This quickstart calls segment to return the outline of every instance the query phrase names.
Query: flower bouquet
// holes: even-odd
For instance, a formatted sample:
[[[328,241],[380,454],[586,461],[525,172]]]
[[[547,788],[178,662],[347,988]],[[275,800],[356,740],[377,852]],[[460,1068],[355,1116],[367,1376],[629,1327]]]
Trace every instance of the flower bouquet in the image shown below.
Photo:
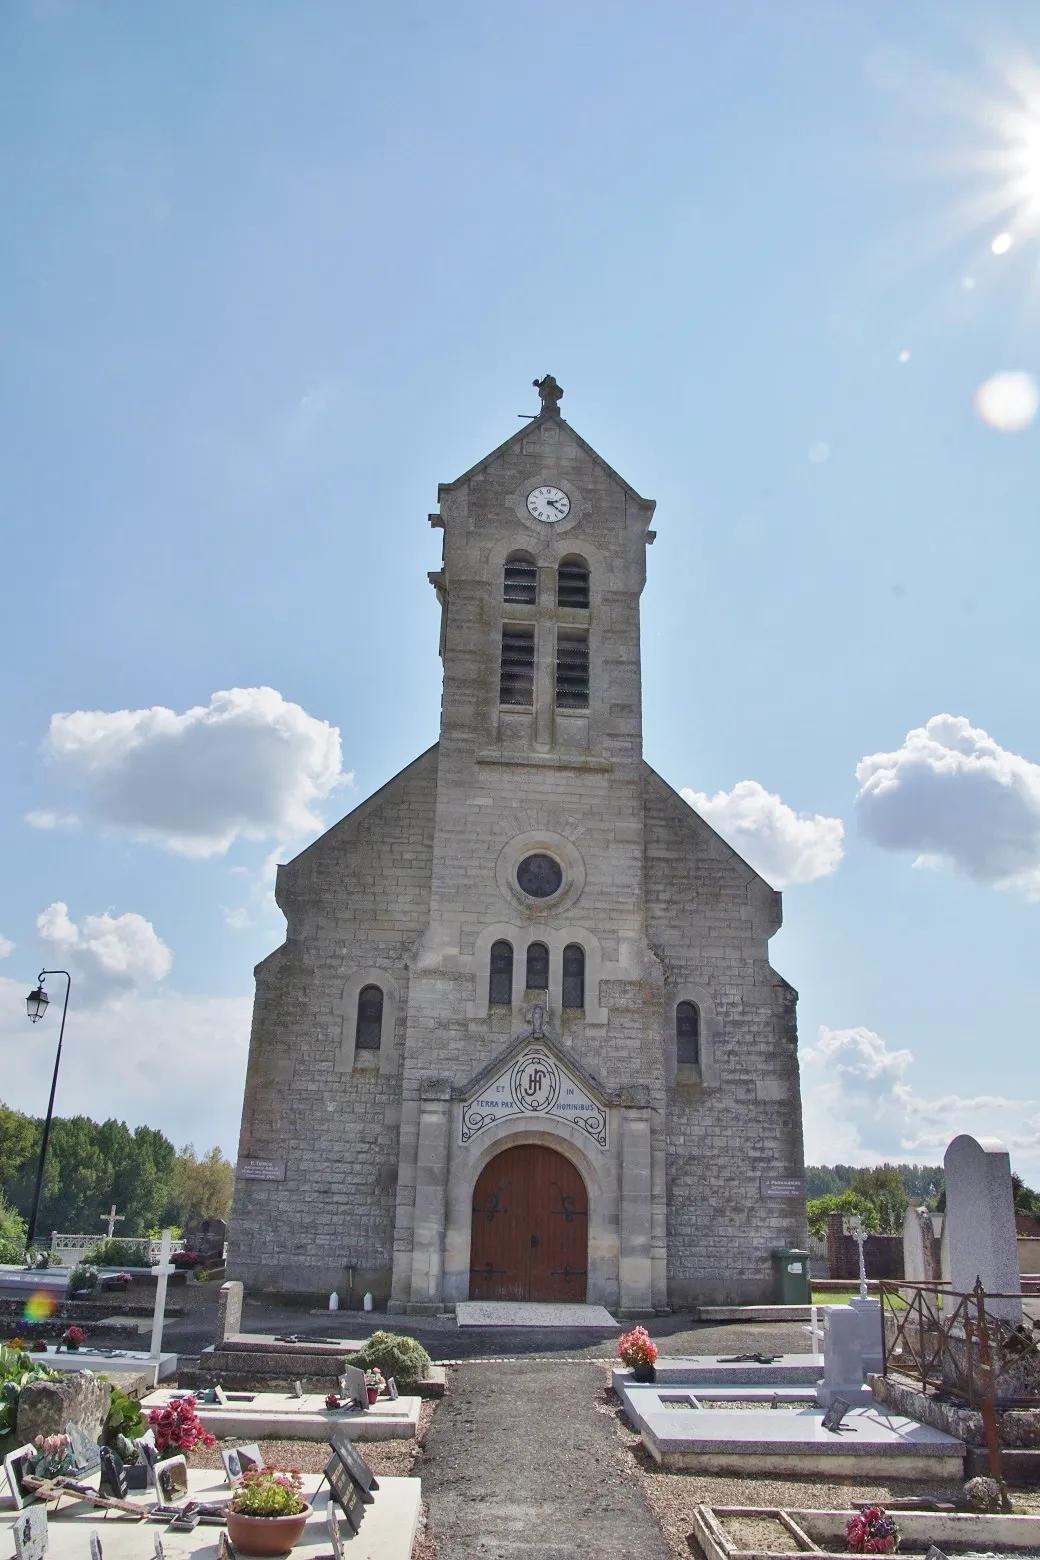
[[[197,1400],[192,1394],[181,1398],[172,1399],[167,1407],[152,1409],[148,1416],[148,1423],[153,1431],[157,1450],[161,1456],[172,1455],[179,1453],[187,1455],[197,1444],[209,1449],[216,1445],[216,1438],[205,1430],[196,1412]]]
[[[30,1471],[33,1477],[39,1479],[52,1479],[67,1475],[75,1466],[76,1459],[72,1449],[71,1438],[65,1434],[55,1434],[45,1436],[41,1434],[36,1437],[34,1442],[35,1454]]]
[[[381,1371],[376,1368],[365,1373],[366,1386],[370,1405],[375,1405],[381,1393],[386,1391],[386,1381]]]
[[[72,1325],[62,1335],[61,1343],[68,1352],[75,1352],[86,1343],[86,1334],[80,1326]]]
[[[880,1506],[872,1506],[863,1509],[850,1518],[846,1525],[847,1548],[852,1553],[886,1554],[895,1552],[900,1540],[900,1534],[893,1519]]]
[[[618,1354],[623,1364],[632,1369],[634,1381],[651,1382],[656,1379],[655,1367],[658,1356],[658,1350],[644,1327],[639,1326],[621,1336],[618,1346]]]

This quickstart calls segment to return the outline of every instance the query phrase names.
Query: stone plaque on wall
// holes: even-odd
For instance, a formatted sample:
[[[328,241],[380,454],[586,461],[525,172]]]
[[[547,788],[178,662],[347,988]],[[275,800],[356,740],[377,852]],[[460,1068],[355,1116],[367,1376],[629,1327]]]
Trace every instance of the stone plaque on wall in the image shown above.
[[[602,1147],[607,1147],[607,1118],[605,1110],[568,1071],[557,1063],[543,1047],[535,1046],[528,1049],[483,1086],[463,1107],[461,1125],[461,1142],[465,1144],[500,1120],[526,1116],[551,1118],[567,1122]]]
[[[237,1168],[239,1176],[244,1179],[261,1180],[274,1180],[281,1181],[285,1179],[286,1171],[285,1161],[279,1161],[256,1159],[241,1159]]]
[[[806,1183],[804,1177],[797,1176],[779,1177],[761,1176],[760,1181],[760,1193],[762,1197],[803,1199],[806,1195]]]

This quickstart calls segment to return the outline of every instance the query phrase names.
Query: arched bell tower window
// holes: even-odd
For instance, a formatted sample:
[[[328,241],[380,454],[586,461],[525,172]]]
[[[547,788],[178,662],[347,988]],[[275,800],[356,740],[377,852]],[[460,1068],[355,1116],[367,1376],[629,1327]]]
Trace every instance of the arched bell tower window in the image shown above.
[[[504,574],[503,600],[508,603],[535,605],[537,601],[537,571],[533,556],[524,552],[513,552],[506,560]]]
[[[384,995],[382,989],[376,985],[366,985],[359,991],[355,1043],[356,1050],[379,1050],[381,1046]]]
[[[585,1005],[585,953],[581,945],[571,944],[564,947],[562,965],[562,1009],[583,1010]]]
[[[700,1065],[700,1016],[698,1006],[690,1001],[680,1001],[676,1008],[676,1060],[679,1065]]]
[[[585,560],[580,557],[572,556],[563,558],[559,565],[557,575],[557,607],[590,608],[590,574],[589,567]]]
[[[525,985],[528,990],[546,991],[549,985],[549,951],[547,946],[540,942],[534,942],[529,945],[527,952]]]
[[[492,944],[490,952],[489,999],[489,1006],[512,1006],[513,948],[507,940],[499,940]]]

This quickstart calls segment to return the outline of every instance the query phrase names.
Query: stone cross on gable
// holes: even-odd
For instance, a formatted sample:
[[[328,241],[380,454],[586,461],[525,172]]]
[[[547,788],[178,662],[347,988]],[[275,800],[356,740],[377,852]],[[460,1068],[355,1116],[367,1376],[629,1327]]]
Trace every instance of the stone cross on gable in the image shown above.
[[[172,1246],[172,1230],[167,1228],[162,1231],[161,1245],[158,1265],[152,1267],[151,1272],[157,1278],[150,1351],[150,1359],[156,1362],[160,1359],[168,1276],[176,1271],[170,1261]]]
[[[102,1221],[107,1223],[107,1239],[111,1240],[113,1238],[115,1225],[118,1222],[124,1222],[125,1215],[118,1215],[116,1211],[116,1204],[113,1202],[107,1215],[103,1214],[99,1216]]]
[[[864,1245],[867,1238],[867,1233],[864,1227],[862,1216],[857,1214],[849,1217],[847,1224],[848,1232],[856,1242],[858,1247],[859,1269],[859,1293],[861,1299],[866,1299],[868,1295],[867,1281],[864,1252]]]

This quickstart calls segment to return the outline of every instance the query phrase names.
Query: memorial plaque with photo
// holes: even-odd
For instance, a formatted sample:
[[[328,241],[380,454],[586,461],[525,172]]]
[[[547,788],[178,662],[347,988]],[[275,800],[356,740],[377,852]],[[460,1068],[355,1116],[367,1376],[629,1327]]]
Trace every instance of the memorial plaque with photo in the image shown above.
[[[16,1560],[42,1560],[48,1549],[48,1523],[46,1507],[38,1503],[28,1507],[15,1521],[12,1528]]]
[[[37,1448],[31,1444],[27,1444],[10,1452],[4,1459],[4,1469],[15,1507],[21,1510],[26,1501],[34,1500],[34,1494],[26,1488],[24,1482],[29,1466],[37,1457]]]
[[[242,1469],[237,1450],[233,1448],[221,1448],[221,1457],[223,1462],[227,1483],[232,1486],[242,1479]]]
[[[361,1408],[367,1411],[370,1406],[368,1401],[367,1386],[364,1372],[345,1364],[343,1372],[339,1379],[341,1391],[346,1399],[351,1399],[359,1404]]]
[[[326,1465],[325,1474],[331,1491],[330,1504],[334,1501],[339,1503],[350,1526],[354,1533],[358,1532],[363,1519],[366,1500],[371,1501],[371,1496],[364,1496],[344,1464],[337,1455],[333,1454]]]
[[[159,1462],[155,1466],[156,1485],[161,1501],[167,1505],[172,1505],[186,1497],[188,1493],[188,1478],[186,1458],[181,1454]]]
[[[262,1470],[266,1465],[258,1444],[250,1443],[235,1448],[241,1470],[242,1475],[258,1470]]]
[[[122,1460],[109,1447],[100,1447],[100,1467],[99,1494],[115,1499],[125,1499],[128,1487],[126,1473]]]
[[[379,1485],[373,1472],[359,1452],[351,1439],[344,1431],[334,1436],[330,1443],[333,1451],[342,1462],[361,1491],[366,1503],[371,1503],[371,1492],[378,1491]]]
[[[851,1405],[848,1400],[835,1396],[825,1413],[822,1420],[822,1428],[833,1433],[852,1433],[854,1427],[843,1425],[844,1416],[848,1413]]]

